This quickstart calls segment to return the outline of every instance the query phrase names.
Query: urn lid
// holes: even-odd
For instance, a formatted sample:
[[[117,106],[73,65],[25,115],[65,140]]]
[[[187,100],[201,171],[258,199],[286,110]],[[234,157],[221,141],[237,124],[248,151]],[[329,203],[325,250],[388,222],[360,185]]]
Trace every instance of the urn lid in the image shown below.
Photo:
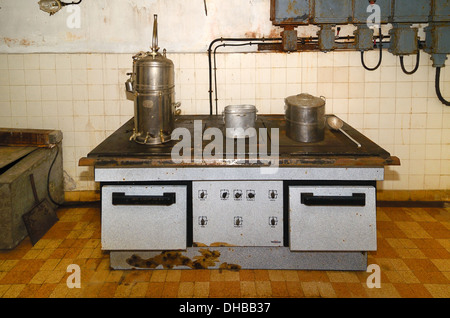
[[[325,97],[321,96],[322,97],[316,97],[312,95],[305,93],[301,93],[301,94],[290,96],[285,99],[285,102],[287,106],[301,107],[321,107],[325,105]]]

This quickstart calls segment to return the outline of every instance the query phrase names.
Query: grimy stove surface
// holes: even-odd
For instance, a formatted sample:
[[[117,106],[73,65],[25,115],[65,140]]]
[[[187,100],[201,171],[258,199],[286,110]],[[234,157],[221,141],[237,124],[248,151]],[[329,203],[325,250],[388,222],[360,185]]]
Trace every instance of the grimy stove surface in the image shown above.
[[[326,125],[325,130],[325,136],[322,141],[314,143],[304,143],[295,141],[286,136],[284,115],[258,115],[255,127],[259,135],[259,128],[267,128],[267,138],[262,139],[269,154],[271,150],[272,128],[279,128],[279,162],[281,166],[286,165],[353,166],[374,166],[399,165],[399,159],[391,156],[388,152],[344,122],[342,129],[360,143],[362,147],[359,147],[341,132],[332,130]],[[165,165],[174,165],[170,158],[173,147],[180,141],[175,140],[159,145],[142,145],[130,140],[134,125],[134,119],[132,118],[95,148],[84,158],[80,159],[80,166],[100,166]],[[194,121],[200,121],[203,133],[209,128],[218,128],[225,132],[222,115],[186,115],[178,116],[174,126],[186,128],[190,131],[191,137],[192,154],[194,146]],[[202,149],[212,141],[204,137],[202,141]],[[227,165],[227,161],[216,161],[215,165]],[[247,141],[245,151],[247,156],[249,147]],[[223,137],[224,149],[226,144],[226,137]],[[237,151],[237,146],[233,151]],[[193,162],[192,165],[198,165]]]

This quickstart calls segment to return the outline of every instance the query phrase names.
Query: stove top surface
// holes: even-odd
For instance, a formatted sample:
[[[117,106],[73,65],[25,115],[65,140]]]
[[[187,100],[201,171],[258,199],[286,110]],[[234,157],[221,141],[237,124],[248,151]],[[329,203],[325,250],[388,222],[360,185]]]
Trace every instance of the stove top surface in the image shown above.
[[[342,129],[362,145],[358,148],[356,144],[341,132],[332,130],[326,125],[325,130],[325,136],[322,141],[314,143],[303,143],[290,139],[286,134],[284,115],[258,115],[255,127],[258,133],[260,128],[267,128],[268,139],[264,141],[270,155],[271,128],[279,128],[279,154],[280,164],[307,162],[321,163],[334,162],[338,159],[342,162],[343,158],[352,161],[364,158],[377,158],[377,165],[399,164],[398,158],[390,156],[388,152],[344,122]],[[134,119],[132,118],[89,153],[86,158],[80,159],[80,165],[87,165],[110,164],[117,165],[128,161],[131,163],[160,160],[165,164],[169,164],[173,147],[180,141],[176,139],[160,145],[142,145],[130,140],[134,126]],[[188,128],[191,134],[191,146],[194,147],[194,121],[201,121],[203,134],[206,129],[214,127],[225,131],[222,116],[214,115],[186,115],[178,116],[174,126]],[[210,140],[202,140],[202,149],[212,141]],[[248,140],[246,140],[245,156],[249,154]],[[226,138],[224,135],[223,140],[224,151],[226,154]],[[370,161],[362,159],[370,166]]]

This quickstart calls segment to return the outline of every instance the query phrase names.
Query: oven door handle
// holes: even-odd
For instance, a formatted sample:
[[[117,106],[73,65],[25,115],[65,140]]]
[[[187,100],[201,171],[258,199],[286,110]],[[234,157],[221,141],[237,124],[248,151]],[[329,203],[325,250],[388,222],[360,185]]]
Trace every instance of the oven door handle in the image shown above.
[[[112,195],[112,205],[140,205],[163,206],[170,206],[176,203],[176,193],[165,193],[161,196],[153,195],[126,195],[122,192],[113,192]]]
[[[301,193],[301,203],[307,206],[365,206],[365,193],[354,193],[350,196],[316,196],[312,193]]]

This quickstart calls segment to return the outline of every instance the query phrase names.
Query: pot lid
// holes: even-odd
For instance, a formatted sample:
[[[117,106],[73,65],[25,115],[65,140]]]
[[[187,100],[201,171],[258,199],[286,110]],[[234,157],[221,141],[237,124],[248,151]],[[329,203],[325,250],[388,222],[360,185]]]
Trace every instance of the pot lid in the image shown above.
[[[171,65],[173,68],[173,62],[164,55],[158,52],[154,53],[155,52],[147,52],[145,53],[141,52],[134,56],[133,58],[135,61],[137,66],[142,66],[151,65],[158,66],[156,65],[162,66],[166,66],[170,67]]]
[[[287,97],[285,100],[286,105],[290,106],[303,107],[321,107],[325,105],[325,97],[321,96],[322,97],[316,97],[306,93],[302,93],[302,94],[295,95]]]
[[[243,104],[245,105],[229,105],[224,108],[224,112],[227,113],[242,113],[257,112],[256,106],[247,104]]]

